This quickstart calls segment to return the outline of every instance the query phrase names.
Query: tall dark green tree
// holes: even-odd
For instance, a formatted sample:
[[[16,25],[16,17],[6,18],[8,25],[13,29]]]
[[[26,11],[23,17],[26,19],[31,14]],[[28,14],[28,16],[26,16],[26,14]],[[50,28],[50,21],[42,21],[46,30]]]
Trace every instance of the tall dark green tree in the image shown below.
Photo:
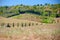
[[[7,27],[11,27],[8,22]]]

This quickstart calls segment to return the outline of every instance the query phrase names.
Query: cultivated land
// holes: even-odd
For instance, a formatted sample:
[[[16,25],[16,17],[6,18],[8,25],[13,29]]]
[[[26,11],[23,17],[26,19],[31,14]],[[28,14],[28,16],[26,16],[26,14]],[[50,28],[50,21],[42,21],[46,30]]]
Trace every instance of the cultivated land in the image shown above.
[[[60,4],[48,4],[46,3],[45,5],[39,4],[31,6],[20,4],[22,5],[10,6],[0,6],[0,40],[60,40]]]
[[[0,40],[60,40],[60,23],[55,23],[49,24],[43,23],[32,21],[25,20],[17,19],[8,18],[0,17],[0,24],[3,23],[5,23],[5,25],[3,26],[0,25],[1,26],[0,29]],[[7,25],[9,22],[10,27],[7,27]],[[13,28],[13,24],[14,22],[15,26]],[[22,27],[22,22],[24,25]],[[17,23],[19,23],[19,27],[18,24]],[[26,24],[26,25],[25,26],[25,24]],[[29,24],[30,24],[30,25],[29,26]]]
[[[22,14],[15,16],[14,16],[10,18],[18,19],[27,20],[31,21],[40,22],[41,20],[39,15],[28,13],[24,13],[26,14]]]

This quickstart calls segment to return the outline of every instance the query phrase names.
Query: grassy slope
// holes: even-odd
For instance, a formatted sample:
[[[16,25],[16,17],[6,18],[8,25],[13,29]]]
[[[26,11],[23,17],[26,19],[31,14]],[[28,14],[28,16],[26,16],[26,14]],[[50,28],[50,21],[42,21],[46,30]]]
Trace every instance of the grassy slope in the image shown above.
[[[23,27],[19,26],[21,27],[16,27],[18,26],[7,28],[6,26],[4,27],[0,27],[0,40],[1,40],[2,37],[4,40],[6,39],[3,38],[9,38],[6,40],[9,40],[9,39],[12,40],[16,40],[20,39],[21,40],[26,40],[24,39],[28,40],[27,39],[30,40],[36,40],[34,39],[39,40],[52,40],[53,39],[58,40],[60,35],[60,24],[59,23],[55,24],[44,24],[32,21],[24,20],[13,19],[9,18],[8,19],[6,18],[2,18],[1,16],[0,23],[2,22],[6,23],[10,23],[12,26],[13,21],[14,22],[16,26],[16,23],[20,22],[18,23],[24,23],[29,24],[30,23],[34,23],[34,25],[32,26],[28,26],[24,27],[26,26]],[[38,23],[38,25],[35,24]],[[28,38],[29,38],[30,39],[28,39]],[[58,39],[55,39],[56,38]]]
[[[16,19],[21,19],[33,21],[38,21],[39,22],[41,20],[39,15],[28,13],[24,13],[26,14],[19,14],[21,15],[10,17]]]

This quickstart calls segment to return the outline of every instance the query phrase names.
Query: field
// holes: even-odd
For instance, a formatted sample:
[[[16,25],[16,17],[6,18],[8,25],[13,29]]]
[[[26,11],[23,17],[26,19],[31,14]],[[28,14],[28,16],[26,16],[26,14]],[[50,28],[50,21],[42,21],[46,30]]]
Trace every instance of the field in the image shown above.
[[[0,22],[1,26],[0,24],[1,28],[0,26],[0,40],[60,40],[60,23],[55,23],[49,24],[43,23],[32,21],[24,20],[20,19],[16,19],[8,18],[0,17]],[[1,23],[5,23],[4,24],[3,26]],[[8,22],[10,26],[6,26],[8,25]],[[13,25],[14,22],[14,27]],[[19,26],[18,24],[19,22]],[[22,24],[23,24],[23,25],[22,26]]]
[[[14,5],[10,6],[0,6],[0,40],[60,40],[60,4],[51,4],[45,3],[47,4],[42,5],[44,4],[36,4],[31,6],[27,5],[23,5],[23,4],[12,6]]]
[[[40,22],[41,20],[39,15],[28,13],[24,13],[26,14],[19,14],[21,15],[11,17],[11,18],[18,19],[26,20],[33,21]]]

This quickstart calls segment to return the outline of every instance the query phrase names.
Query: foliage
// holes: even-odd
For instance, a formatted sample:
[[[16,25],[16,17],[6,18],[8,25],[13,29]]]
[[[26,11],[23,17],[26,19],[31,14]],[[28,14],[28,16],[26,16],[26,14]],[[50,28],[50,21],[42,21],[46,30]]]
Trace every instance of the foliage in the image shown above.
[[[44,16],[43,18],[42,16],[42,23],[53,23],[54,18],[50,17],[48,17]]]
[[[15,16],[20,14],[29,13],[35,14],[41,16],[42,18],[42,20],[45,20],[43,22],[49,23],[53,20],[51,19],[58,17],[56,16],[60,17],[60,13],[58,15],[57,12],[60,11],[59,9],[58,11],[59,7],[60,9],[60,4],[49,4],[45,3],[45,5],[39,4],[31,6],[20,4],[22,5],[10,6],[0,6],[0,16],[6,17],[10,17]],[[49,11],[46,11],[47,10]],[[45,17],[46,17],[46,18],[45,19]]]
[[[6,27],[11,27],[9,24],[9,22]]]

